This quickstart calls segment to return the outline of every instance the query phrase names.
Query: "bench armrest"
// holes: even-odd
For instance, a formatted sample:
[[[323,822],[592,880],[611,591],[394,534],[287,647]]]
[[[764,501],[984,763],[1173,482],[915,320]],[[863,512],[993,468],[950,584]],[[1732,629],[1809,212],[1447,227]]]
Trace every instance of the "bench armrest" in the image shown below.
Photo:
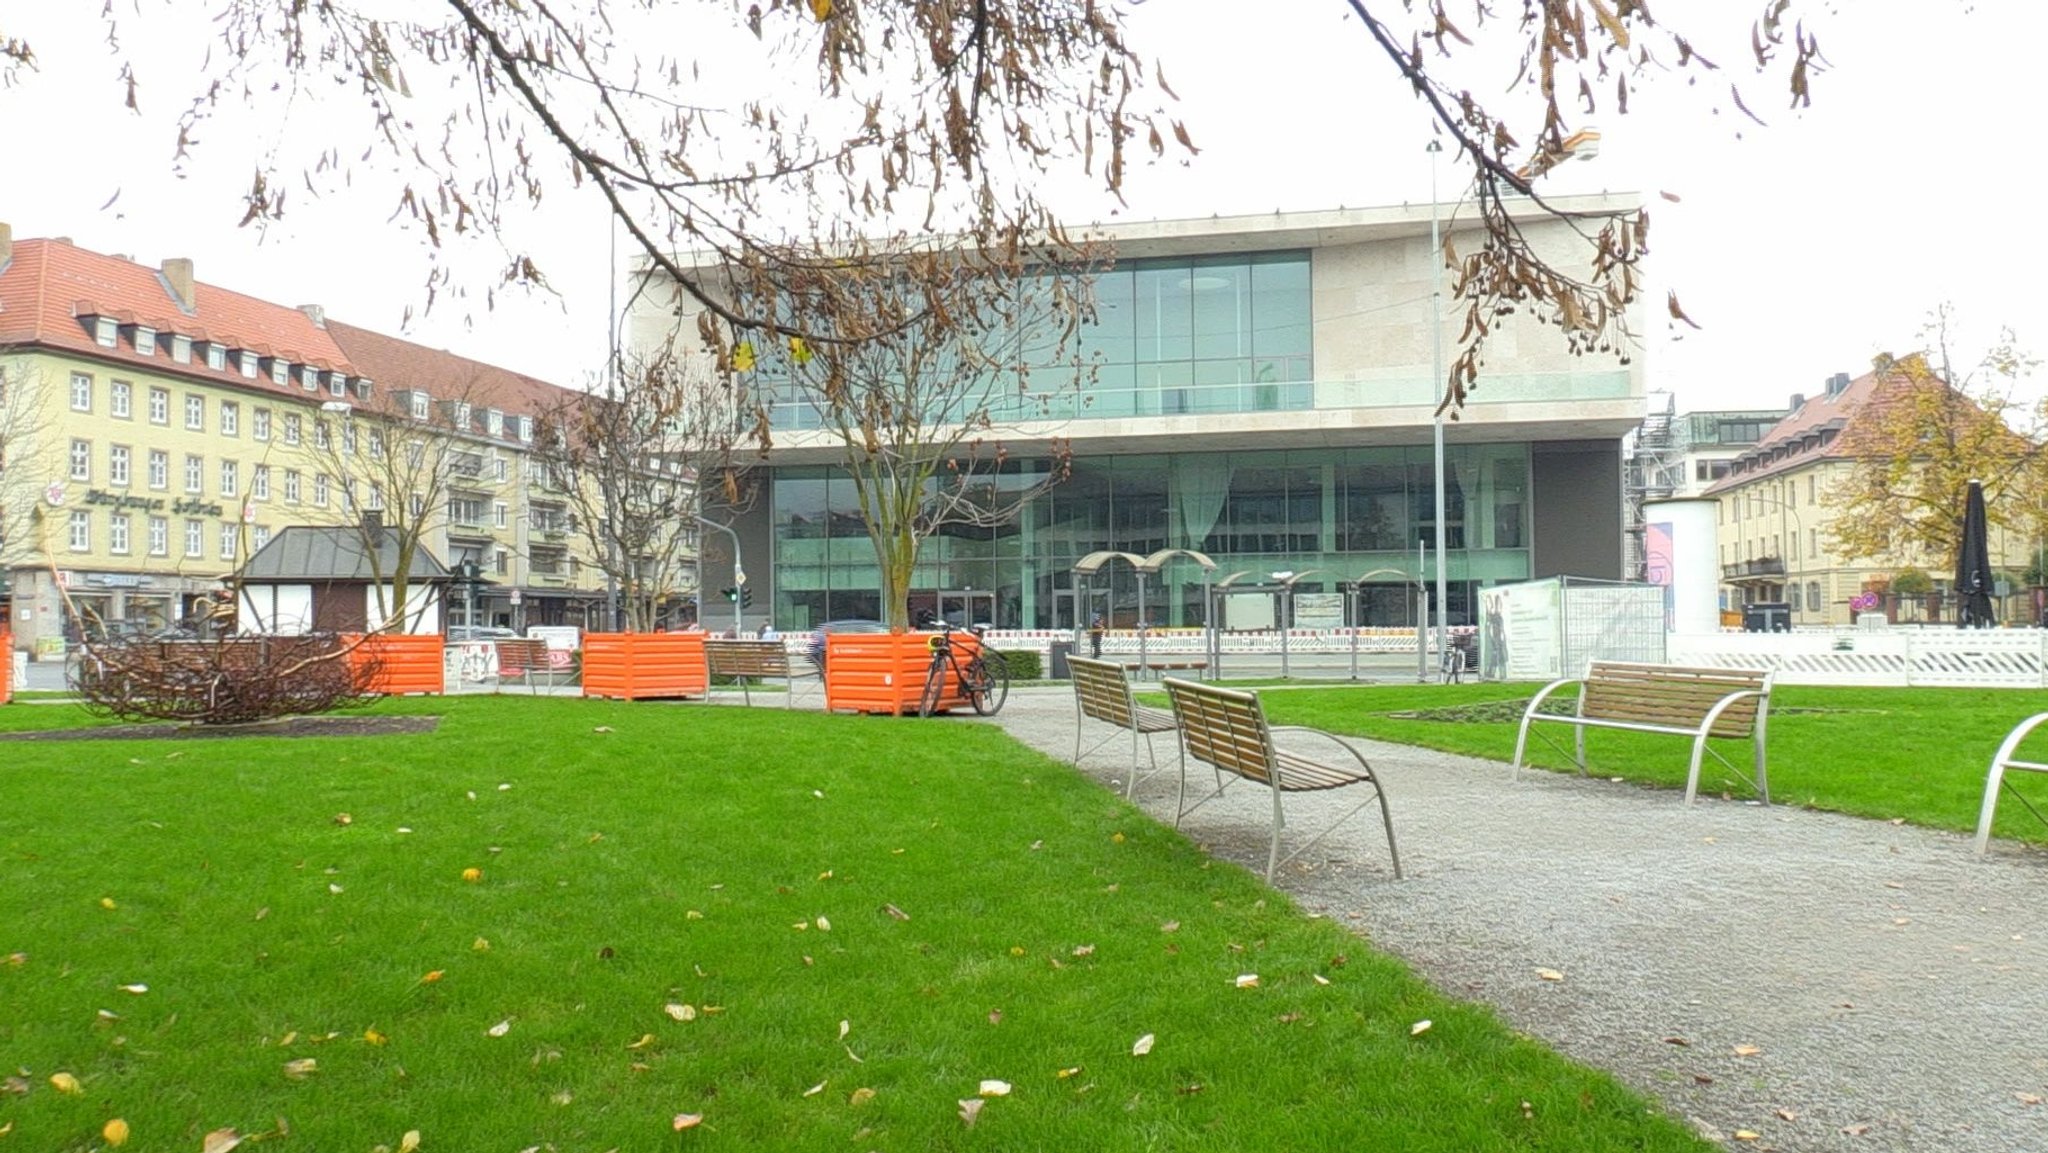
[[[1539,691],[1526,708],[1523,719],[1525,724],[1529,720],[1539,715],[1542,704],[1555,691],[1568,685],[1581,684],[1586,678],[1565,678],[1552,682]]]
[[[1355,759],[1364,773],[1369,776],[1374,775],[1371,766],[1362,753],[1358,750],[1346,739],[1328,731],[1308,726],[1269,726],[1268,732],[1276,737],[1282,734],[1306,734],[1320,737],[1337,745]],[[1277,763],[1274,767],[1276,778],[1279,770]]]
[[[1706,714],[1698,730],[1702,734],[1709,734],[1723,712],[1734,704],[1746,698],[1760,698],[1757,717],[1753,723],[1755,728],[1762,730],[1769,699],[1769,690],[1740,690],[1721,697]]]

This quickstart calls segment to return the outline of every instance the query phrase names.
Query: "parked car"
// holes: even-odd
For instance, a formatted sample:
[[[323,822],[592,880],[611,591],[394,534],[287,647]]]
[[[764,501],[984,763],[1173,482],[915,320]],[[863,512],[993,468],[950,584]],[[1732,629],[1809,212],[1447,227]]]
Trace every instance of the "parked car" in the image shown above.
[[[806,655],[822,674],[824,667],[826,635],[830,633],[885,633],[889,631],[885,623],[872,620],[849,619],[822,623],[812,630],[810,639],[806,647]]]
[[[492,641],[504,639],[516,639],[520,636],[514,629],[492,626],[452,626],[447,629],[446,639],[448,643],[461,643],[479,641]]]

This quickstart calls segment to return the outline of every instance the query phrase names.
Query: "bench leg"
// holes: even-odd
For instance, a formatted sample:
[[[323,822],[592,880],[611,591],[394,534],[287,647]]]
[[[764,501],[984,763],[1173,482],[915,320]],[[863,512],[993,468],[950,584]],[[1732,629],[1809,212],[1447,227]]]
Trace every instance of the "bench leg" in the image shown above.
[[[1705,750],[1706,735],[1703,731],[1694,741],[1691,758],[1684,800],[1687,805],[1695,801],[1702,760]]]
[[[1975,852],[1979,855],[1987,854],[1999,791],[2001,787],[2005,761],[2001,757],[1994,759],[1988,774],[1975,837]]]
[[[1271,885],[1279,857],[1280,840],[1285,823],[1281,797],[1282,789],[1269,786],[1269,791],[1272,795],[1273,819],[1270,842],[1269,857],[1265,880]]]
[[[1376,774],[1371,782],[1378,799],[1378,806],[1380,810],[1392,860],[1394,874],[1397,880],[1404,878],[1399,858],[1397,845],[1386,795]]]
[[[1575,738],[1574,752],[1576,765],[1581,775],[1587,775],[1587,765],[1585,751],[1585,725],[1574,726]]]
[[[1770,798],[1767,773],[1765,735],[1763,718],[1759,717],[1753,733],[1754,749],[1753,761],[1754,771],[1754,780],[1761,802],[1766,805],[1770,805]]]
[[[1523,718],[1518,734],[1512,766],[1511,781],[1518,781],[1520,770],[1523,766],[1530,726],[1535,714],[1532,708]]]

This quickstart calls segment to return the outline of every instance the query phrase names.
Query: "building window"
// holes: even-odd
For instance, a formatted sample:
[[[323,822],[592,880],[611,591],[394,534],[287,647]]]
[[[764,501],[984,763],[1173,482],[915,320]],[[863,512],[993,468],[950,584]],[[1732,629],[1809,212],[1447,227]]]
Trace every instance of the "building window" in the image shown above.
[[[237,495],[239,475],[238,463],[232,460],[224,460],[220,462],[219,483],[219,494],[225,498],[231,498]]]
[[[282,358],[273,358],[271,362],[271,378],[273,383],[279,385],[288,385],[290,378],[290,362]]]
[[[220,433],[224,436],[239,436],[239,404],[232,401],[222,401],[219,407]]]
[[[95,341],[99,346],[111,348],[116,346],[118,342],[118,322],[112,317],[96,317],[95,322]]]
[[[301,480],[300,473],[296,470],[287,470],[284,476],[283,491],[284,499],[287,503],[296,504],[300,502],[301,496]]]
[[[494,574],[502,576],[509,574],[509,552],[504,548],[494,549],[493,566]]]
[[[1796,583],[1787,585],[1788,608],[1795,613],[1804,611],[1803,606],[1802,590],[1800,585]]]
[[[368,509],[372,511],[382,511],[385,507],[384,489],[381,483],[373,481],[370,486]]]
[[[219,558],[230,562],[236,558],[239,532],[239,526],[233,522],[224,522],[220,525],[219,542]]]
[[[185,524],[185,557],[195,559],[203,556],[204,533],[204,522],[196,520],[187,520]]]
[[[148,547],[149,555],[156,557],[168,556],[168,522],[166,518],[153,516],[148,519]]]
[[[167,389],[152,387],[149,391],[149,422],[158,425],[169,425],[169,393]]]
[[[347,395],[347,379],[345,373],[337,372],[330,373],[329,384],[329,392],[333,397],[342,398]],[[317,387],[317,373],[314,379],[309,379],[307,383],[309,388]]]
[[[318,507],[325,507],[329,504],[330,486],[330,479],[326,473],[315,474],[313,503]]]
[[[270,467],[265,464],[258,464],[253,467],[251,495],[253,499],[266,501],[270,499]]]
[[[412,419],[423,421],[429,419],[431,412],[431,399],[429,395],[421,391],[415,390],[409,393],[409,406]]]
[[[253,410],[252,417],[252,435],[255,440],[268,442],[271,438],[272,432],[272,411],[264,407]]]
[[[205,425],[204,412],[205,402],[202,396],[188,394],[185,399],[185,429],[195,431],[203,431]]]
[[[153,329],[143,326],[137,326],[134,333],[134,345],[137,352],[142,355],[154,355],[156,348],[156,334]]]
[[[343,444],[345,453],[353,456],[359,452],[359,440],[357,427],[353,421],[343,421]]]
[[[259,551],[269,543],[272,535],[271,527],[264,525],[258,525],[252,529],[252,542],[253,550]]]
[[[1825,607],[1822,598],[1820,582],[1815,581],[1807,582],[1807,603],[1810,611],[1818,612],[1823,611]]]
[[[190,363],[192,356],[192,339],[188,336],[173,333],[171,341],[171,354],[174,361],[181,364]]]
[[[508,462],[504,457],[495,457],[493,461],[494,478],[500,483],[507,482],[509,473]]]
[[[487,409],[485,416],[486,430],[487,434],[493,437],[502,437],[504,430],[504,419],[502,413],[494,409]]]
[[[533,439],[533,418],[523,415],[516,418],[519,441],[526,443],[531,443]]]
[[[185,457],[184,472],[184,490],[190,494],[200,494],[203,490],[203,457],[189,454]]]
[[[122,555],[128,554],[130,550],[131,518],[129,514],[112,514],[110,518],[110,529],[109,546],[112,553]]]
[[[151,450],[148,459],[148,484],[151,489],[163,490],[168,488],[168,468],[169,454],[161,450]]]
[[[328,422],[323,419],[315,418],[314,423],[314,441],[316,449],[323,451],[328,450],[332,444]]]
[[[283,419],[284,441],[287,445],[295,446],[301,444],[302,424],[301,416],[296,413],[286,413]]]
[[[417,522],[423,516],[425,509],[425,497],[421,494],[415,493],[410,495],[408,505],[411,517]]]
[[[449,497],[448,512],[451,521],[457,525],[464,526],[479,527],[485,523],[485,503],[483,499],[461,494]]]
[[[493,523],[495,528],[502,530],[509,527],[509,507],[506,501],[498,501],[493,503]]]
[[[208,368],[218,371],[225,370],[226,366],[226,350],[224,346],[217,343],[209,343],[206,350],[206,361]],[[197,552],[190,554],[197,556]]]
[[[80,510],[69,513],[69,522],[68,545],[72,552],[89,552],[91,547],[91,518],[88,512]]]
[[[77,439],[70,441],[69,478],[75,481],[87,482],[91,481],[91,445],[89,441]]]
[[[453,406],[452,422],[455,428],[466,432],[472,429],[472,420],[471,405],[466,402],[458,401]]]
[[[238,355],[240,375],[248,379],[254,379],[258,375],[259,365],[259,358],[257,353],[247,350],[243,350]]]
[[[110,414],[118,419],[132,419],[132,397],[133,387],[131,383],[126,381],[112,381],[110,385]]]
[[[83,373],[73,373],[70,377],[70,409],[76,412],[92,412],[93,381],[91,376]]]
[[[1820,551],[1818,543],[1818,528],[1809,530],[1809,556],[1817,560],[1820,556]]]
[[[126,445],[112,445],[109,450],[109,483],[115,486],[126,487],[131,483],[131,449]]]

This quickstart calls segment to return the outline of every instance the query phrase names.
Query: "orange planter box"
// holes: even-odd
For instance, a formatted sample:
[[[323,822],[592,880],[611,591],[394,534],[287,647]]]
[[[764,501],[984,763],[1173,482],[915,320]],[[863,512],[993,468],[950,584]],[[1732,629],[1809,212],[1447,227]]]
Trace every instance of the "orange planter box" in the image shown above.
[[[13,660],[13,653],[11,645],[11,636],[8,632],[0,631],[0,704],[10,703],[12,690],[11,679]]]
[[[931,642],[940,634],[925,632],[897,634],[827,633],[824,665],[826,709],[897,715],[917,715],[931,659]],[[972,707],[950,667],[946,674],[947,683],[939,705],[940,709]],[[978,640],[971,634],[955,633],[950,637],[957,657],[963,663],[977,651]]]
[[[582,679],[584,696],[630,700],[706,696],[710,683],[702,633],[589,633],[584,635]]]
[[[378,666],[369,685],[370,691],[387,695],[440,694],[445,692],[443,638],[437,634],[420,635],[387,633],[369,635],[352,649],[349,656],[351,668],[359,670],[374,662]]]

